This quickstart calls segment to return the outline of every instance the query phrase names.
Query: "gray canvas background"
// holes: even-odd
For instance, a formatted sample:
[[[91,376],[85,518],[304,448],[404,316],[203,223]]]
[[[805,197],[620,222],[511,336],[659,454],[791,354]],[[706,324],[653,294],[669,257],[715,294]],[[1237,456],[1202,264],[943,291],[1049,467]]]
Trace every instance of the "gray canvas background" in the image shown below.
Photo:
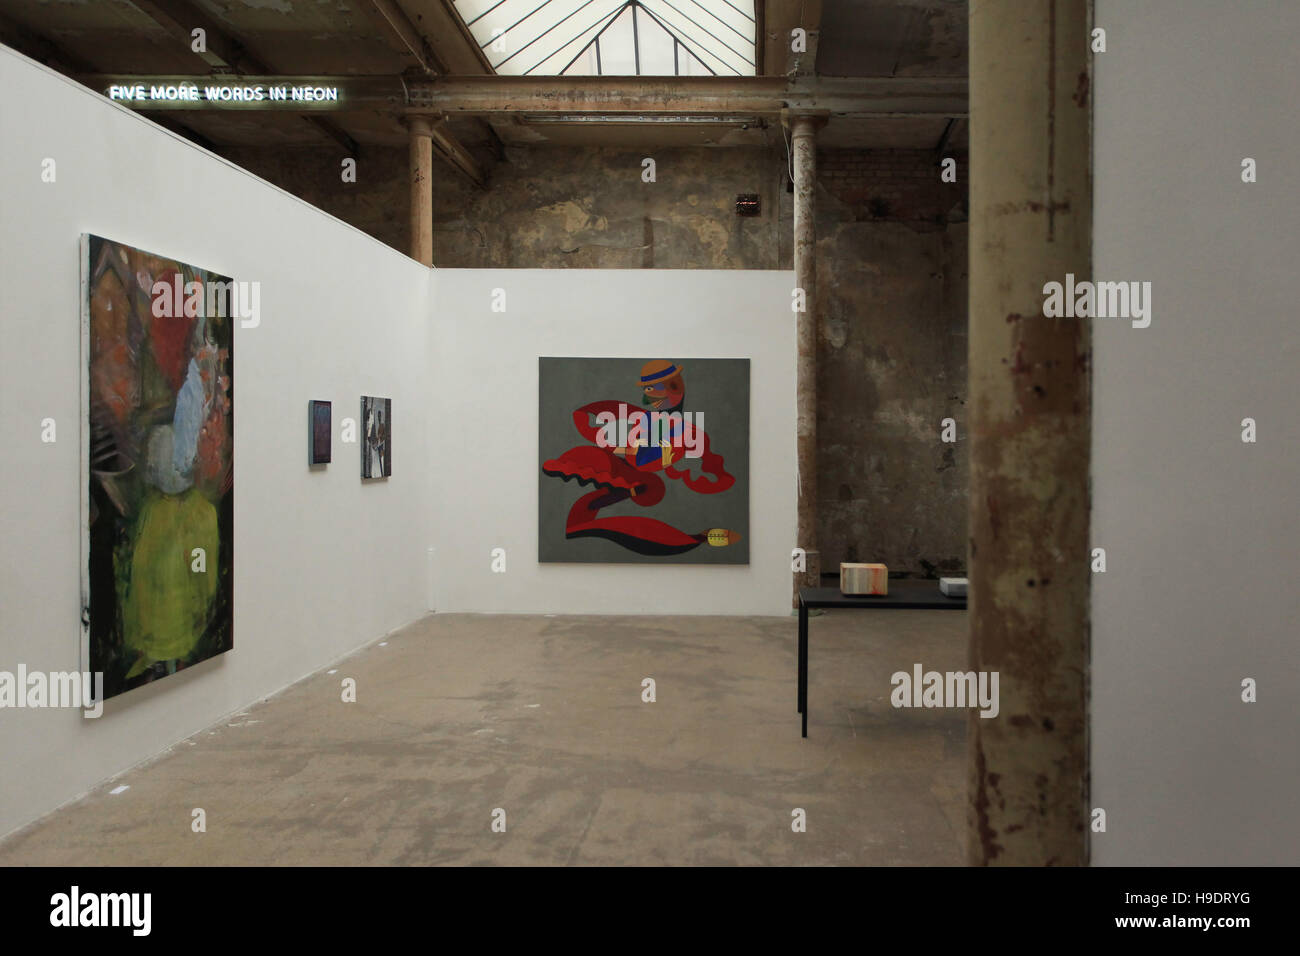
[[[539,359],[539,452],[536,465],[539,491],[538,560],[546,562],[681,564],[749,564],[749,359],[701,359],[663,354],[621,358],[575,358],[543,357]],[[700,546],[683,554],[663,556],[639,554],[602,538],[565,539],[565,520],[574,503],[594,487],[545,475],[541,470],[541,462],[558,457],[572,447],[591,444],[573,426],[572,412],[582,406],[600,400],[621,401],[638,410],[641,406],[640,370],[647,361],[663,358],[682,366],[685,395],[683,410],[704,415],[702,424],[714,452],[722,456],[725,469],[737,479],[731,489],[717,494],[702,494],[689,490],[682,481],[664,477],[666,492],[660,504],[643,508],[629,500],[601,510],[601,517],[636,515],[659,519],[690,534],[721,527],[741,533],[741,541],[726,547]],[[681,467],[700,474],[698,458]]]

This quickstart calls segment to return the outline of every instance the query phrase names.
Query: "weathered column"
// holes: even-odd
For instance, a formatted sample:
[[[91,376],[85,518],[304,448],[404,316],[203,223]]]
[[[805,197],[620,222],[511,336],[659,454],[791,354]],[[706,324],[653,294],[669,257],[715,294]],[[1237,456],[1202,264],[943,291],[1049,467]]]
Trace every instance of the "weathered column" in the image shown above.
[[[793,256],[797,287],[803,293],[803,310],[797,313],[797,467],[798,471],[797,546],[806,552],[806,569],[803,574],[795,571],[793,584],[795,604],[799,587],[814,587],[820,584],[820,557],[817,534],[817,357],[819,311],[816,290],[816,231],[815,227],[816,149],[816,132],[826,122],[822,116],[798,115],[790,118],[793,160],[794,206],[793,224],[794,238]]]
[[[969,568],[970,662],[973,669],[999,673],[999,714],[989,719],[970,711],[968,749],[968,860],[971,864],[1080,865],[1088,861],[1088,783],[1090,323],[1082,318],[1044,318],[1044,283],[1091,277],[1090,89],[1088,0],[980,0],[970,11],[970,326],[969,357],[971,493]]]
[[[410,173],[411,181],[410,204],[410,256],[426,266],[432,266],[433,259],[432,220],[432,142],[433,121],[429,116],[409,116],[406,121],[410,134]]]

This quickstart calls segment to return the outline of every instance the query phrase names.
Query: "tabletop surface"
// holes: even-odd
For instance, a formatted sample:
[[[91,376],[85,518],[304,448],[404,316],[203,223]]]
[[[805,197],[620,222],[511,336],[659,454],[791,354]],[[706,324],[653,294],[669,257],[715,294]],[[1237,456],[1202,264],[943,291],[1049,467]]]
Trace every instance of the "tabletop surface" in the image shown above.
[[[801,602],[808,608],[833,608],[838,607],[896,609],[965,609],[967,605],[966,597],[949,597],[940,592],[938,580],[918,580],[898,579],[888,581],[889,594],[882,596],[848,596],[841,593],[838,587],[801,588],[799,592]]]

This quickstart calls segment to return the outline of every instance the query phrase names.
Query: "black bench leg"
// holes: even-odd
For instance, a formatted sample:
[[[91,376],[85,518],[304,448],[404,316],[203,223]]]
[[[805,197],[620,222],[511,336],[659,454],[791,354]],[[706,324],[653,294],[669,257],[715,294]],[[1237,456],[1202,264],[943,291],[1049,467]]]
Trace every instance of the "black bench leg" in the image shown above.
[[[798,691],[798,710],[802,717],[802,736],[806,738],[807,734],[807,694],[808,672],[808,608],[800,599],[799,608],[799,636],[798,659],[799,686]]]

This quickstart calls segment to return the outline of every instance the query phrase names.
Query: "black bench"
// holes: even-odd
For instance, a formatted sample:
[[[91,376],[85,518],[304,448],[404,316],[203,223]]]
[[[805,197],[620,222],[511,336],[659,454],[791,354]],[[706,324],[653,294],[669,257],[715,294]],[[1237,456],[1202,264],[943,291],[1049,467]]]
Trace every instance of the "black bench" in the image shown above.
[[[798,713],[802,715],[802,737],[807,738],[808,612],[810,608],[830,608],[946,610],[964,610],[967,606],[966,597],[949,597],[940,592],[938,580],[914,580],[901,579],[888,581],[889,594],[882,596],[850,596],[842,594],[837,587],[804,588],[799,590],[798,671]]]

